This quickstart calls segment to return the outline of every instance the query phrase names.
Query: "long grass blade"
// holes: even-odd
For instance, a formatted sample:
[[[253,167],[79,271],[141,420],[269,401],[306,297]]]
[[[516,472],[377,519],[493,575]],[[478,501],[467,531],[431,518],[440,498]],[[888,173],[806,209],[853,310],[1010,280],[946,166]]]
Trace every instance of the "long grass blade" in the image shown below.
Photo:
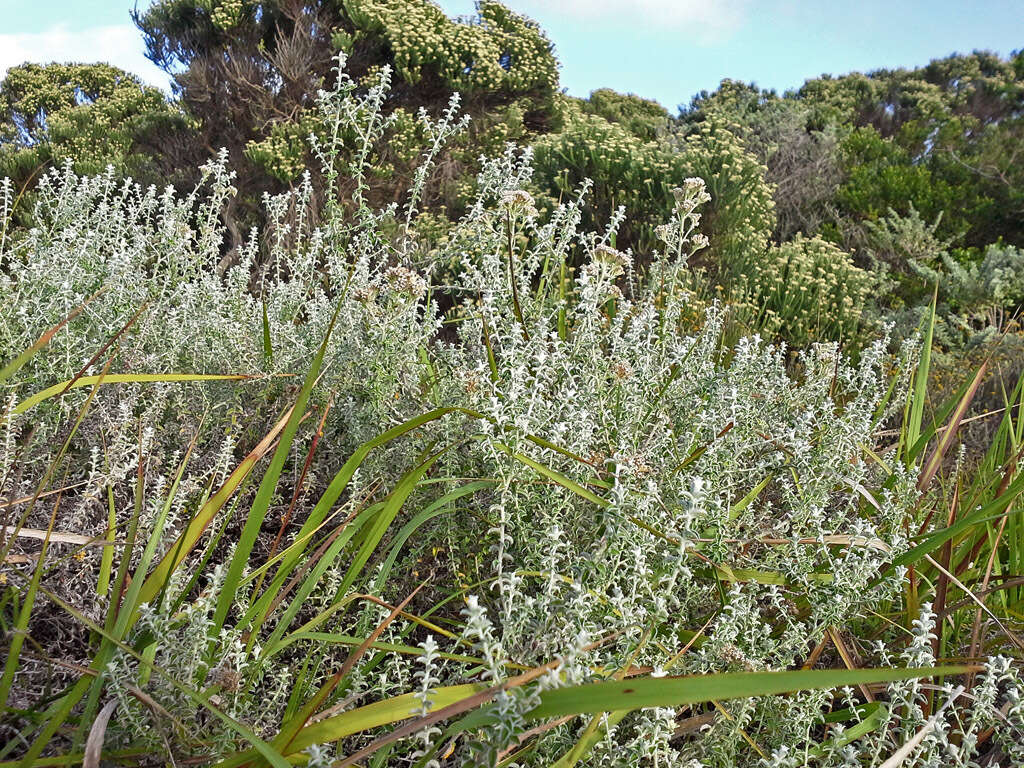
[[[57,333],[82,312],[89,303],[102,293],[102,289],[89,297],[59,322],[45,331],[31,346],[5,365],[0,371],[0,383],[6,381],[26,364],[40,351],[47,346]]]
[[[52,386],[27,398],[14,407],[11,414],[18,415],[25,413],[48,399],[58,396],[71,389],[94,386],[98,384],[106,385],[124,383],[138,384],[143,383],[171,383],[209,381],[244,380],[255,378],[246,374],[171,374],[108,374],[104,376],[87,376],[62,382]]]

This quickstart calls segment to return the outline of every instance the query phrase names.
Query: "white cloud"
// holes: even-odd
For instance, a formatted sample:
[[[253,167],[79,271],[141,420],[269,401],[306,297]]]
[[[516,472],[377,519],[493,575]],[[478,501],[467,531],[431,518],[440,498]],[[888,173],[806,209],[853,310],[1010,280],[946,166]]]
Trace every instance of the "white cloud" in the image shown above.
[[[751,0],[510,0],[507,5],[531,15],[552,17],[556,15],[576,17],[582,24],[592,21],[620,20],[623,25],[635,28],[636,24],[691,32],[702,42],[710,42],[727,36],[743,23]]]
[[[27,61],[36,63],[65,62],[93,63],[106,62],[139,76],[145,83],[168,89],[169,78],[144,56],[144,45],[140,31],[132,25],[128,24],[79,29],[62,22],[40,33],[0,34],[0,80],[4,77],[8,69]]]

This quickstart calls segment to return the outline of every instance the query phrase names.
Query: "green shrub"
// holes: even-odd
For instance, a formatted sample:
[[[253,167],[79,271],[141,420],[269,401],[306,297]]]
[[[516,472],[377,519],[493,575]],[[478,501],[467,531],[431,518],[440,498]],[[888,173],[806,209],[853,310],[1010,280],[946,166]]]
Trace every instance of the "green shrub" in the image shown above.
[[[729,126],[714,120],[709,120],[702,123],[678,145],[678,166],[685,170],[685,175],[705,179],[712,201],[704,213],[704,229],[710,241],[707,257],[720,282],[730,285],[756,261],[766,249],[775,224],[772,188],[765,180],[766,168],[744,148],[743,143]]]
[[[871,274],[855,266],[850,256],[832,244],[818,237],[808,239],[798,234],[794,240],[768,249],[763,258],[753,263],[743,281],[738,300],[741,306],[748,305],[753,315],[749,322],[753,328],[801,347],[814,341],[827,339],[855,344],[863,337],[861,325],[870,320],[870,301],[875,281]]]

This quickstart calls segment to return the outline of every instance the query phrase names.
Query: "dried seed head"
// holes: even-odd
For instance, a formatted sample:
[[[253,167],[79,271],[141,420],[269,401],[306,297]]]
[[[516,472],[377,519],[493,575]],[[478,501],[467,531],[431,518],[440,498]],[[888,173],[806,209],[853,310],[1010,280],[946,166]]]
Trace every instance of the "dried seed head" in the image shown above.
[[[219,685],[223,691],[230,693],[237,692],[241,681],[241,676],[238,671],[225,665],[222,665],[215,668],[211,673],[211,682],[216,685]]]
[[[426,294],[427,283],[418,273],[405,267],[395,266],[386,271],[384,279],[395,293],[406,294],[417,300]]]
[[[592,252],[592,258],[594,262],[605,264],[618,268],[620,270],[624,270],[630,265],[630,259],[628,255],[616,249],[604,244],[598,244]]]
[[[500,204],[508,213],[523,215],[527,218],[535,218],[538,214],[532,196],[524,190],[512,190],[502,193],[500,200]]]

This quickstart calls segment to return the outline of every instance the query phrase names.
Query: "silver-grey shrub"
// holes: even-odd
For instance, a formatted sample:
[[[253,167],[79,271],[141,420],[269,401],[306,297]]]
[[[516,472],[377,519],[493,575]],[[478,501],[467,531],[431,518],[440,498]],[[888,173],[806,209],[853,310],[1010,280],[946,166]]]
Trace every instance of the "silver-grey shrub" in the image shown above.
[[[155,509],[174,462],[204,415],[200,454],[187,471],[173,514],[182,520],[201,490],[231,469],[246,419],[274,417],[289,395],[276,374],[303,374],[340,305],[316,397],[333,405],[313,477],[382,431],[439,405],[467,409],[480,418],[446,418],[380,453],[362,468],[345,504],[389,490],[422,452],[448,446],[431,478],[409,501],[409,515],[475,477],[491,481],[416,532],[388,578],[369,579],[358,588],[397,603],[421,575],[417,559],[430,555],[446,582],[436,596],[462,590],[461,643],[417,629],[423,657],[390,656],[358,673],[348,706],[413,691],[423,712],[435,686],[509,675],[508,662],[531,667],[561,656],[564,668],[542,682],[551,686],[594,679],[633,666],[664,674],[783,669],[801,662],[827,629],[846,625],[901,588],[902,572],[881,569],[909,545],[901,523],[917,498],[915,467],[901,469],[864,515],[866,488],[878,488],[879,468],[863,460],[889,378],[885,339],[871,345],[853,365],[832,345],[815,345],[790,366],[786,350],[755,336],[721,347],[722,310],[712,307],[697,333],[686,333],[688,259],[707,242],[698,232],[705,182],[692,178],[678,192],[674,218],[658,231],[666,247],[644,271],[613,246],[618,217],[602,232],[579,231],[586,189],[542,219],[524,190],[531,175],[530,153],[513,148],[483,164],[476,203],[449,233],[445,252],[428,257],[416,247],[416,188],[404,206],[349,215],[330,203],[316,227],[300,215],[313,199],[309,178],[290,195],[265,200],[270,226],[225,261],[218,212],[234,191],[222,157],[210,163],[200,188],[186,198],[102,176],[81,178],[65,169],[49,173],[40,184],[34,229],[8,237],[2,246],[0,358],[10,359],[86,298],[103,291],[22,373],[5,397],[15,399],[73,376],[136,311],[145,309],[111,351],[115,372],[241,372],[261,377],[238,385],[104,386],[75,448],[87,459],[74,469],[85,486],[56,527],[98,535],[105,529],[104,489],[130,484],[141,454],[156,472]],[[137,629],[157,636],[154,661],[181,682],[198,687],[212,673],[249,683],[218,694],[223,710],[268,738],[279,725],[300,668],[308,673],[297,695],[307,699],[346,653],[328,643],[304,640],[269,658],[228,629],[217,640],[212,663],[204,659],[208,622],[230,547],[210,567],[203,593],[169,612],[186,579],[176,575],[162,608],[147,609]],[[673,710],[640,711],[608,725],[587,765],[755,765],[762,759],[743,740],[751,734],[769,765],[802,765],[833,695],[824,692],[723,704],[728,713],[696,735],[676,740]],[[523,734],[534,698],[517,691],[497,698],[489,726],[460,740],[455,760],[490,765]],[[127,692],[141,674],[133,658],[121,654],[105,673],[121,704],[106,741],[149,743],[158,752],[175,733],[151,728],[149,711]],[[329,136],[357,123],[369,143],[379,136],[386,72],[379,87],[362,96],[348,80],[320,99]],[[51,440],[83,402],[84,389],[6,423],[0,477],[14,477],[18,434],[29,426]],[[230,752],[234,734],[199,714],[181,692],[154,675],[146,691],[216,751]],[[899,745],[872,735],[822,752],[820,764],[876,765]],[[548,765],[576,743],[586,722],[573,721],[552,730],[522,764]],[[334,614],[318,631],[363,637],[385,614],[374,606]],[[1020,721],[1019,682],[1000,661],[973,695],[993,703],[1009,689]],[[341,557],[308,600],[311,614],[331,605],[349,561]],[[389,764],[406,765],[433,746],[438,733],[428,729],[391,752]],[[908,684],[891,688],[899,712],[914,712],[919,691]],[[321,138],[318,149],[330,179],[339,153]],[[483,670],[436,655],[468,652],[485,660]],[[459,128],[453,111],[431,130],[442,140]],[[411,626],[398,620],[381,639],[401,642]],[[435,297],[455,297],[446,331]],[[926,754],[939,755],[948,731],[937,727]],[[976,722],[955,725],[973,734],[993,720],[980,714]],[[701,626],[702,638],[686,655],[674,655]],[[2,494],[22,494],[36,478],[26,476]],[[586,502],[568,483],[588,489],[606,503]],[[444,265],[453,282],[437,286],[434,265]],[[908,344],[895,362],[906,370],[914,355]],[[327,745],[309,752],[315,763],[329,759]],[[558,473],[566,482],[553,482],[528,462]],[[235,607],[243,611],[252,596],[242,591]],[[264,348],[264,305],[272,355]],[[36,450],[39,470],[49,454]]]

